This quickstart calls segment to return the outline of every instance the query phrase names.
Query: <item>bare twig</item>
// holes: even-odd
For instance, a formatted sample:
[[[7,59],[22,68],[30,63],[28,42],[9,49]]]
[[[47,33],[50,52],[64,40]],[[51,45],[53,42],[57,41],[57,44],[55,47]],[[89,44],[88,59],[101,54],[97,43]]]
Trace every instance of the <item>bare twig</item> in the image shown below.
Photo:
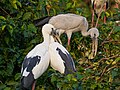
[[[113,32],[114,28],[110,31],[110,32],[106,38],[101,44],[100,46],[104,44],[105,41],[109,39],[109,38]]]
[[[118,57],[120,56],[118,53],[117,55],[116,55],[109,57],[100,59],[98,62],[100,62],[104,60],[107,60]]]
[[[103,69],[99,79],[97,80],[100,80],[104,74],[104,73],[109,71],[110,70],[116,67],[117,66],[113,66],[113,67],[109,69],[108,66],[109,68],[110,64],[111,66],[114,61],[113,61]],[[120,55],[114,55],[116,56],[109,57],[109,59],[111,58],[115,58],[117,56],[117,57],[120,56]],[[108,59],[108,58],[107,58],[107,59]]]
[[[1,10],[5,13],[10,16],[10,14],[2,8],[0,7]]]
[[[118,57],[120,57],[120,55],[116,54],[118,55],[116,55],[109,57],[100,59],[98,62],[99,63],[104,60],[107,60],[112,59]],[[86,70],[94,67],[95,66],[91,65],[86,68],[84,69]]]
[[[115,65],[113,66],[107,70],[108,73],[111,69],[115,68],[120,67],[120,66]]]
[[[120,44],[120,41],[110,40],[108,41],[106,41],[102,42],[101,46],[102,45],[106,43],[115,42],[117,45],[117,43]]]
[[[98,16],[95,27],[97,28],[98,23],[100,16],[102,12],[102,10],[104,6],[105,2],[103,2],[100,9],[100,14],[99,12]]]

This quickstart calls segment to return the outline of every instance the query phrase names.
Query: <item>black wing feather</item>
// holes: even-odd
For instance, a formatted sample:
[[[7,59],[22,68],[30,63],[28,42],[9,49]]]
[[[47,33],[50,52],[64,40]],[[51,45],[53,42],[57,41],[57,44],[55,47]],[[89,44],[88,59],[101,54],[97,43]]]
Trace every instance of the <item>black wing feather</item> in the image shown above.
[[[63,60],[66,62],[64,63],[65,67],[65,72],[63,73],[68,74],[76,72],[75,66],[72,58],[69,53],[65,52],[67,53],[65,55],[59,48],[55,49],[58,51],[60,56],[61,56],[62,60]]]
[[[41,57],[40,56],[36,56],[31,58],[32,57],[27,58],[26,56],[23,62],[23,68],[22,75],[26,67],[28,69],[25,71],[30,72],[28,75],[29,76],[22,76],[21,81],[21,86],[22,90],[26,90],[30,88],[30,85],[31,87],[34,81],[35,81],[34,76],[32,72],[32,70],[38,63],[39,65],[39,63],[41,59]]]
[[[44,24],[48,23],[50,19],[52,16],[45,16],[47,17],[43,17],[39,19],[33,21],[34,25],[38,27],[42,27]]]

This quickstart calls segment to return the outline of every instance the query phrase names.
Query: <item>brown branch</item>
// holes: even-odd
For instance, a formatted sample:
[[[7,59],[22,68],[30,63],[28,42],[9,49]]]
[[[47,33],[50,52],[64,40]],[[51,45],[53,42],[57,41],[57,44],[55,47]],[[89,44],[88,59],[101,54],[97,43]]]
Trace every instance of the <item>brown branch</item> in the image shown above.
[[[108,73],[111,69],[115,68],[120,67],[119,65],[118,67],[115,63],[115,65],[108,69],[107,71]]]
[[[107,41],[113,32],[114,28],[112,28],[112,29],[109,33],[105,40],[102,42],[100,46],[102,46],[103,45],[105,41]]]
[[[120,55],[116,54],[118,55],[116,55],[109,57],[100,59],[98,62],[99,63],[104,60],[108,60],[114,58],[119,57]],[[94,67],[95,66],[91,65],[86,68],[84,69],[86,70]]]
[[[99,12],[98,16],[95,27],[97,28],[98,23],[100,16],[102,12],[102,10],[104,6],[104,3],[106,2],[103,2],[100,9],[100,14]]]
[[[5,13],[10,16],[10,15],[7,11],[0,7],[1,10]]]
[[[113,66],[113,67],[109,69],[108,66],[109,68],[110,64],[111,66],[114,61],[111,62],[111,63],[104,68],[101,74],[99,79],[97,80],[101,80],[101,79],[105,72],[107,72],[112,69],[116,67],[117,66]],[[117,56],[113,56],[110,58],[115,58]],[[119,54],[118,56],[120,56]]]
[[[118,57],[120,56],[118,53],[117,55],[116,55],[109,57],[100,59],[98,62],[100,62],[104,60],[107,60]]]
[[[113,42],[120,44],[120,41],[111,40],[109,41],[103,41],[101,45],[105,45],[103,44]]]

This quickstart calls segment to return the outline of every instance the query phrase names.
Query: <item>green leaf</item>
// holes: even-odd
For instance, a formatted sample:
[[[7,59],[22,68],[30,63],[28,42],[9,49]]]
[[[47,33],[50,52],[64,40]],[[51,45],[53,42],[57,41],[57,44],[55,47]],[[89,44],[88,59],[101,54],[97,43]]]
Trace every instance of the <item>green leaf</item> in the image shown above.
[[[12,80],[6,83],[6,84],[10,86],[12,85],[16,85],[18,83]]]
[[[67,80],[70,81],[72,78],[72,74],[68,74],[67,76]]]
[[[120,26],[116,26],[114,30],[115,32],[119,32],[120,30]]]
[[[16,0],[13,0],[10,2],[15,3],[16,3]]]
[[[120,57],[118,57],[114,60],[117,62],[119,62],[120,61]]]
[[[16,1],[16,2],[18,6],[22,7],[22,4],[18,1]]]
[[[36,28],[33,24],[29,24],[28,26],[28,30],[33,32],[36,33],[37,33],[37,29]]]
[[[67,9],[71,8],[72,3],[67,3],[66,8]]]
[[[12,3],[12,5],[16,10],[17,8],[17,7],[16,3]]]
[[[6,26],[7,25],[3,25],[2,28],[2,30],[4,30]]]
[[[2,90],[7,86],[5,84],[0,84],[0,90]]]
[[[34,39],[30,41],[30,43],[35,44],[36,43],[36,39]]]
[[[9,87],[7,87],[3,90],[11,90],[11,88]]]
[[[30,19],[30,18],[32,14],[31,12],[26,12],[23,16],[23,20],[26,20]]]
[[[14,80],[19,80],[21,76],[21,73],[17,73],[14,78],[16,79]]]
[[[8,25],[10,29],[8,30],[11,36],[12,36],[13,32],[13,27],[10,25]]]
[[[112,70],[112,78],[113,78],[118,75],[116,71],[114,70]]]
[[[7,19],[3,16],[0,16],[1,21],[2,20],[6,20]]]
[[[23,13],[22,11],[18,13],[17,16],[18,19],[22,17]]]
[[[10,38],[6,37],[4,38],[7,45],[9,45]]]
[[[83,79],[84,76],[79,73],[81,72],[77,72],[77,79],[79,80]]]
[[[51,78],[51,82],[53,82],[57,80],[55,76],[52,76]]]

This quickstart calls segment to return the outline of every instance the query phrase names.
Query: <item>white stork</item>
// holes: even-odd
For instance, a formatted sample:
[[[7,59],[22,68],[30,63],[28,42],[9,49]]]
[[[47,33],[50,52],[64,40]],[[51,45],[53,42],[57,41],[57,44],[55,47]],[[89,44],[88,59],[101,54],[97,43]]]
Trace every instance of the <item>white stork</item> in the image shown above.
[[[76,72],[76,70],[74,62],[70,54],[62,45],[57,42],[54,42],[54,40],[52,36],[51,38],[51,42],[49,46],[50,61],[50,64],[53,69],[58,71],[62,74],[66,74],[64,75],[70,74]]]
[[[49,50],[48,52],[49,48],[50,38],[50,34],[52,33],[53,29],[55,29],[52,25],[48,24],[45,24],[42,29],[42,32],[44,40],[41,44],[36,45],[26,56],[22,64],[21,74],[22,74],[21,82],[22,90],[29,90],[27,89],[32,88],[32,90],[36,89],[35,88],[35,83],[37,78],[38,78],[45,72],[49,65],[50,60],[49,55]]]

